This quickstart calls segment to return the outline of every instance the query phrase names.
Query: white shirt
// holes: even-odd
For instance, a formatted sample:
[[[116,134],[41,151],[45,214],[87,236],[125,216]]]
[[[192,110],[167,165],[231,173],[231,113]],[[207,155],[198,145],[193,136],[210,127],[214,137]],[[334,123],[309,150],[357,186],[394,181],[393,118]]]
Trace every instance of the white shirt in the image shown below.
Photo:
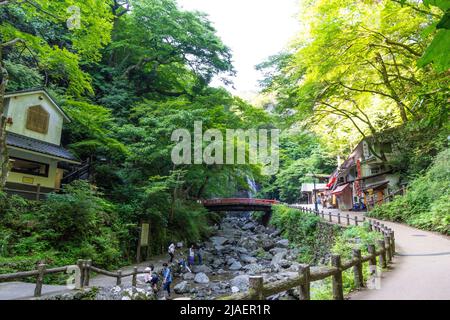
[[[146,273],[144,275],[144,282],[150,282],[152,278],[151,271],[151,269],[150,268],[146,268],[145,271]]]
[[[174,253],[175,249],[175,245],[172,243],[169,247],[169,251],[170,253]]]

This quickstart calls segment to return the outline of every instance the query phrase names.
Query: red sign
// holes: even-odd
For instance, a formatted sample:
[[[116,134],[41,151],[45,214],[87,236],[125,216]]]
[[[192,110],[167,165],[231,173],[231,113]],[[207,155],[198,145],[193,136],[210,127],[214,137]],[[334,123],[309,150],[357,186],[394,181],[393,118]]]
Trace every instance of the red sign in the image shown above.
[[[360,197],[362,196],[362,192],[360,182],[358,179],[360,179],[362,175],[361,172],[361,167],[360,160],[357,160],[356,164],[357,170],[357,179],[356,179],[354,184],[357,196]]]

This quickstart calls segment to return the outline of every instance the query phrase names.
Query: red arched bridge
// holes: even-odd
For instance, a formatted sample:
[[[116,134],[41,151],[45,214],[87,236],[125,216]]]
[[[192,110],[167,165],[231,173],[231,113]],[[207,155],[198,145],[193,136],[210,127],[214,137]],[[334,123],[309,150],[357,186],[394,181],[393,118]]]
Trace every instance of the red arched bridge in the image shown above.
[[[272,206],[279,203],[277,200],[261,199],[239,198],[217,198],[215,199],[210,199],[201,201],[205,208],[211,211],[219,212],[224,211],[261,211],[265,212],[262,221],[263,225],[267,225],[270,219],[272,212]]]

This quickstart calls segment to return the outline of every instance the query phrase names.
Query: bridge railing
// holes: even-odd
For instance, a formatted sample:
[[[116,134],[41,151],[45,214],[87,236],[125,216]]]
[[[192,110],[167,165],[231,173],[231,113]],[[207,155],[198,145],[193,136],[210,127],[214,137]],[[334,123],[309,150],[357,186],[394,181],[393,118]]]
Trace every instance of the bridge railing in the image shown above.
[[[266,199],[244,198],[221,198],[219,199],[211,199],[199,201],[204,205],[219,205],[238,204],[242,204],[261,205],[272,205],[280,203],[276,200]]]
[[[344,298],[342,273],[352,268],[354,276],[354,282],[357,289],[365,287],[365,280],[363,274],[363,263],[368,263],[371,276],[374,277],[378,266],[385,269],[392,261],[395,251],[395,242],[394,231],[386,226],[376,221],[368,219],[367,221],[371,230],[381,233],[385,239],[377,241],[378,249],[373,245],[368,245],[368,255],[362,257],[360,249],[353,249],[353,256],[351,260],[346,261],[342,261],[340,255],[332,255],[331,260],[331,266],[312,267],[305,264],[300,265],[298,276],[292,279],[265,284],[262,276],[254,276],[250,277],[249,290],[248,292],[236,294],[219,298],[219,300],[263,300],[270,296],[295,288],[298,288],[300,300],[310,300],[311,283],[331,277],[332,279],[332,295],[334,300],[343,300]],[[335,223],[347,225],[351,225],[351,221],[355,225],[365,222],[365,217],[361,221],[356,216],[353,218],[348,215],[335,214],[330,212],[326,213],[298,206],[288,206],[324,218],[328,216],[328,223]]]

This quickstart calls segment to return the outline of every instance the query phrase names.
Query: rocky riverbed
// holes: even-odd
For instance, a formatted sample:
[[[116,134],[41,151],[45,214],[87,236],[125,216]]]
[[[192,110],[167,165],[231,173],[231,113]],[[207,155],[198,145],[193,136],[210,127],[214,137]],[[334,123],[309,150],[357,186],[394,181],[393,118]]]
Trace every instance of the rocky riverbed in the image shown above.
[[[226,216],[219,227],[216,227],[216,234],[203,244],[203,264],[192,266],[192,272],[181,272],[174,267],[174,281],[172,285],[173,298],[181,298],[201,300],[206,299],[213,299],[219,297],[247,291],[249,286],[249,275],[262,275],[265,282],[272,282],[298,276],[299,263],[297,261],[299,250],[290,247],[288,240],[281,237],[280,232],[272,227],[265,227],[248,217],[240,217]],[[99,300],[166,299],[162,290],[155,296],[148,285],[144,284],[141,276],[138,280],[138,287],[133,289],[128,285],[104,287],[90,293],[91,298]],[[289,291],[269,298],[271,299],[296,299],[296,290]],[[183,256],[185,256],[186,247],[183,249]]]

